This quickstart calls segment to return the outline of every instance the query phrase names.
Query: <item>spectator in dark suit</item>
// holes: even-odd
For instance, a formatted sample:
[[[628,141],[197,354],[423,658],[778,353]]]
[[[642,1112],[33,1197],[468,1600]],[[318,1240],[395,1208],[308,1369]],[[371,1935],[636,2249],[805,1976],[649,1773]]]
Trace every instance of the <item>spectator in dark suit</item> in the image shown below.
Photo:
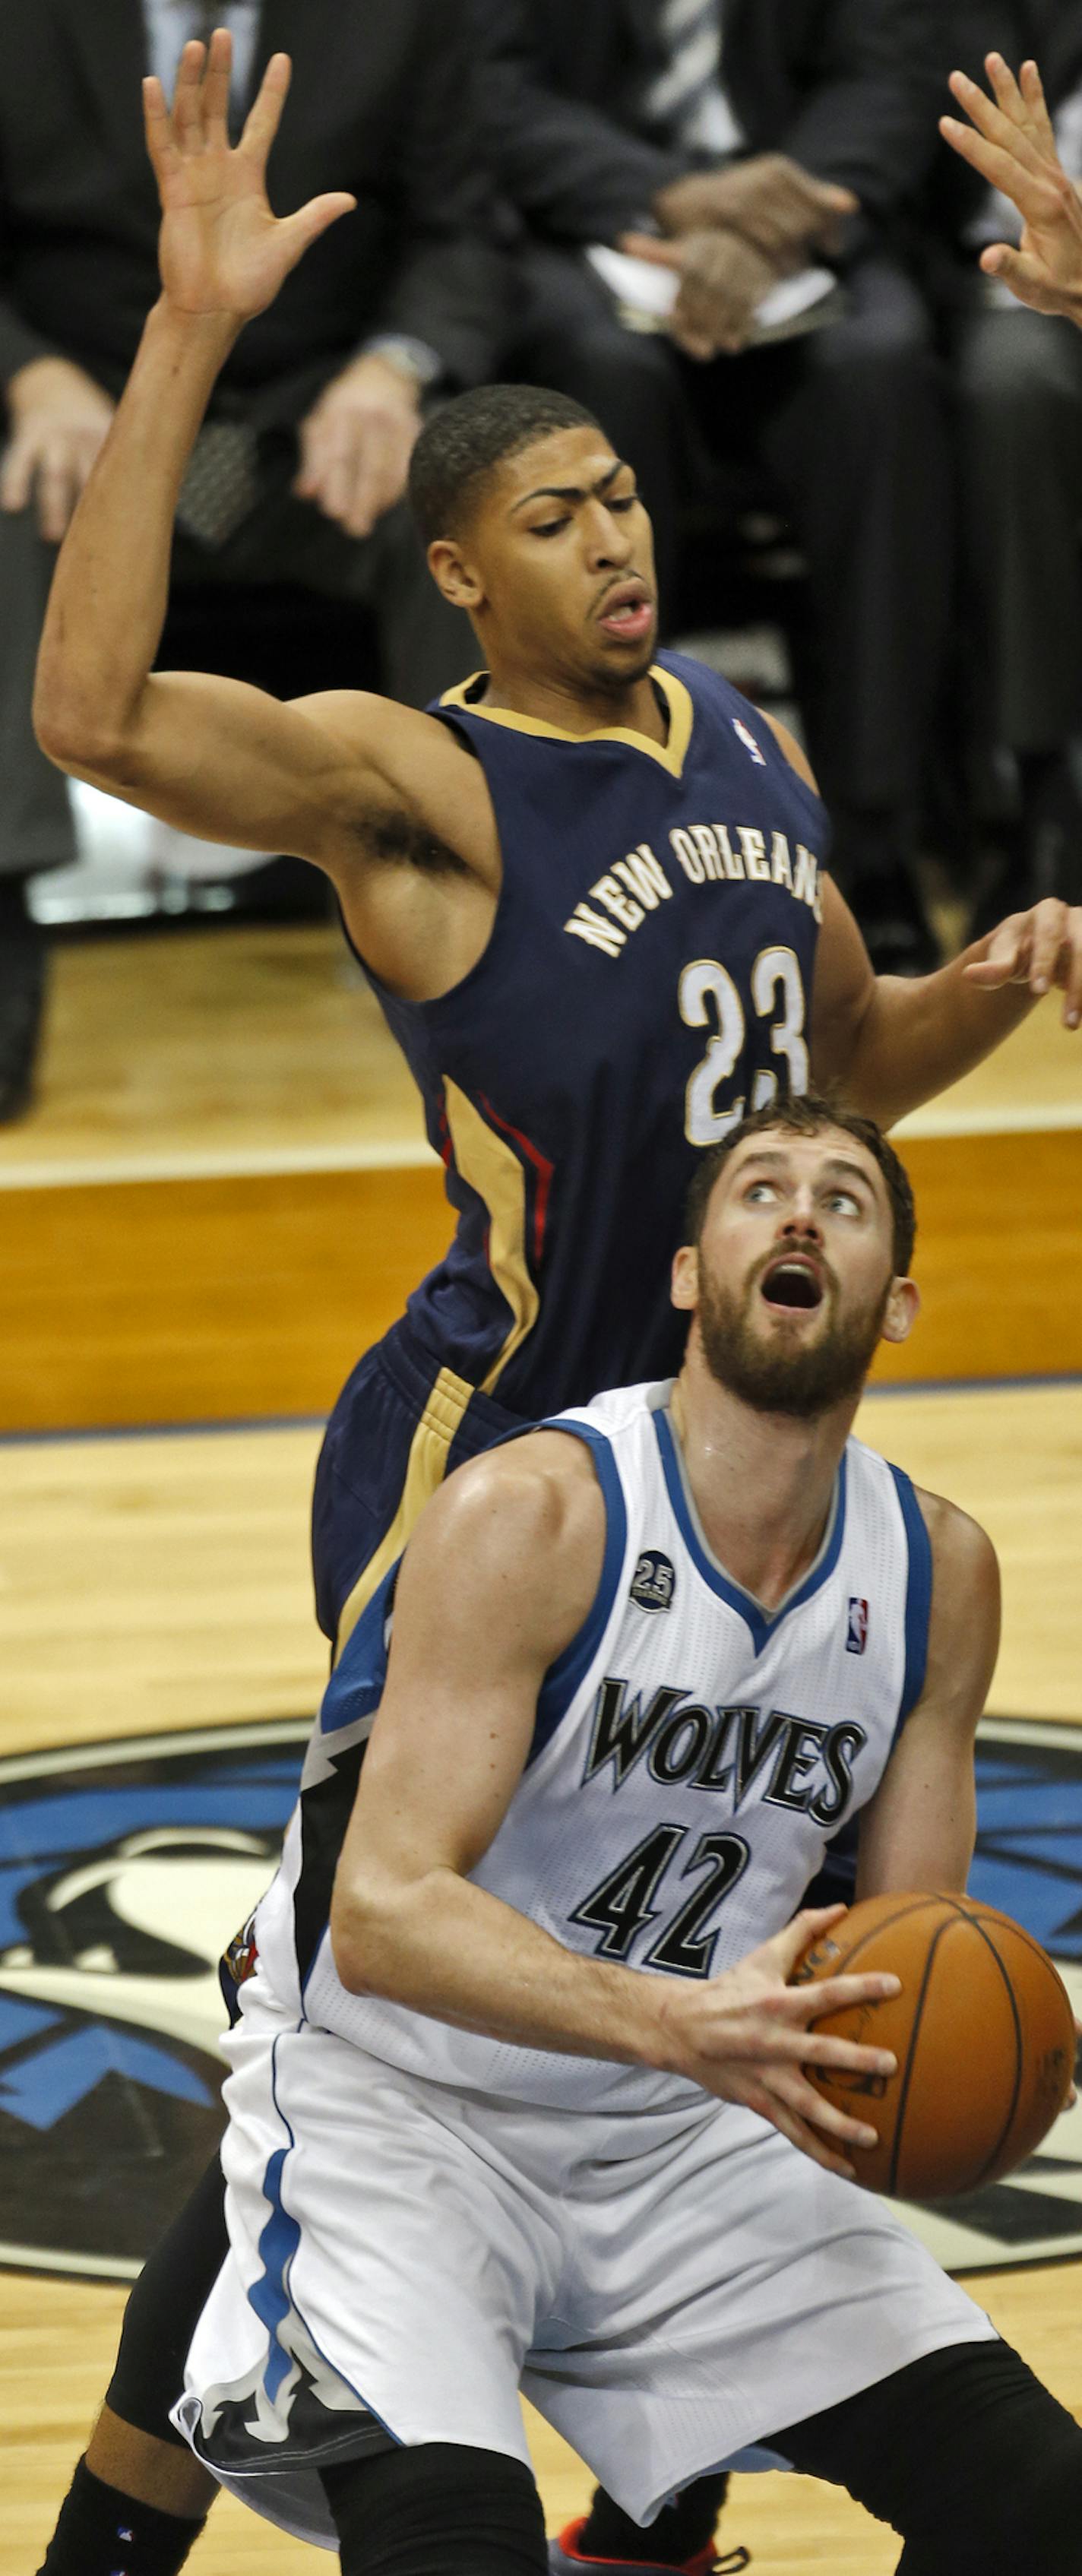
[[[24,903],[27,875],[70,860],[75,852],[64,780],[36,749],[29,718],[33,667],[54,552],[110,420],[156,290],[157,197],[143,142],[138,90],[148,68],[171,80],[183,41],[221,22],[234,32],[233,114],[239,119],[271,52],[291,52],[294,82],[271,169],[277,202],[284,210],[331,186],[353,190],[358,211],[324,238],[269,312],[246,333],[228,367],[182,499],[173,584],[186,588],[287,581],[369,606],[378,626],[385,686],[420,704],[470,668],[469,630],[435,593],[400,499],[427,389],[461,389],[491,373],[502,324],[505,266],[490,239],[471,108],[469,0],[395,0],[395,7],[362,11],[341,0],[93,0],[39,0],[9,15],[0,88],[0,378],[7,398],[8,442],[0,477],[0,1119],[14,1115],[27,1097],[42,993],[42,952]]]
[[[922,300],[898,251],[935,146],[947,46],[927,0],[634,0],[484,0],[491,44],[485,73],[490,157],[517,224],[522,301],[516,364],[588,402],[638,469],[658,536],[662,579],[673,602],[680,498],[691,430],[717,455],[758,463],[792,516],[810,566],[816,658],[807,709],[813,754],[837,827],[836,860],[881,968],[924,968],[930,948],[909,866],[923,767],[949,632],[951,529],[949,441],[944,389]],[[626,330],[582,252],[641,231],[647,218],[669,237],[682,285],[670,336]],[[754,309],[777,278],[818,258],[831,249],[846,283],[848,313],[784,347],[748,348]]]
[[[981,247],[995,241],[1017,242],[1021,220],[1013,206],[954,160],[942,174],[943,201],[951,189],[953,257],[940,271],[952,324],[959,394],[965,630],[973,796],[991,825],[986,881],[979,893],[973,936],[1008,912],[1052,892],[1078,901],[1082,884],[1082,339],[1069,321],[1026,309],[978,266]],[[1071,180],[1082,181],[1082,0],[969,0],[958,10],[956,64],[984,85],[983,56],[995,45],[1012,65],[1034,56],[1040,64],[1061,162]]]

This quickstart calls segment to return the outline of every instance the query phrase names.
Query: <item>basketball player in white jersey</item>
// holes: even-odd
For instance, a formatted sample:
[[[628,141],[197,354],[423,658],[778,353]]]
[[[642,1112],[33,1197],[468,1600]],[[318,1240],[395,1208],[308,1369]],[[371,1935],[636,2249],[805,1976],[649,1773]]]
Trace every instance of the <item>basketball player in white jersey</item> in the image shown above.
[[[756,1112],[701,1164],[672,1292],[693,1321],[678,1381],[614,1392],[456,1471],[346,1645],[323,1706],[278,1878],[256,1917],[256,1955],[232,2041],[225,2152],[231,2251],[196,2332],[177,2420],[213,2471],[285,2528],[339,2547],[346,2576],[541,2576],[547,2553],[518,2410],[520,2386],[643,2525],[674,2489],[749,2447],[845,2484],[904,2537],[904,2576],[1067,2576],[1082,2527],[1082,2434],[885,2204],[855,2189],[889,2055],[834,2040],[808,2030],[809,2015],[897,1990],[891,1977],[844,1978],[812,1990],[785,1981],[825,1914],[794,1914],[833,1834],[860,1813],[859,1892],[963,1887],[975,1831],[972,1741],[997,1651],[999,1577],[985,1533],[850,1437],[876,1343],[904,1338],[915,1315],[912,1202],[898,1158],[870,1123],[805,1101]],[[816,2062],[852,2072],[855,2115],[841,2116],[807,2081]],[[575,2568],[574,2529],[551,2564]]]

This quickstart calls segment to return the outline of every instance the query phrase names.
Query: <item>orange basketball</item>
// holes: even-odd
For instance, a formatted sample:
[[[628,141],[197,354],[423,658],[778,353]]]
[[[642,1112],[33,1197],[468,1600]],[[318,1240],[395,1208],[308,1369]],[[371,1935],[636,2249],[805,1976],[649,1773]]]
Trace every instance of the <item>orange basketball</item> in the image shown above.
[[[878,1897],[857,1904],[804,1954],[792,1982],[890,1970],[903,1981],[899,1996],[823,2017],[815,2029],[895,2052],[896,2075],[867,2078],[808,2067],[809,2077],[836,2107],[878,2129],[878,2147],[851,2151],[859,2182],[872,2191],[925,2201],[966,2193],[1010,2174],[1040,2143],[1067,2100],[1074,2071],[1076,2040],[1072,2007],[1064,1985],[1044,1949],[1008,1916],[970,1898],[918,1893]]]

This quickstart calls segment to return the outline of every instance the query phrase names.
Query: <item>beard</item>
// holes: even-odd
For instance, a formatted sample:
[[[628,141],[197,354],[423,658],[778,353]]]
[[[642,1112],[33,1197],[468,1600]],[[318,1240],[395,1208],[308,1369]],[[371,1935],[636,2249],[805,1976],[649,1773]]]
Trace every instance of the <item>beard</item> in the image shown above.
[[[755,1411],[811,1420],[861,1392],[878,1344],[890,1291],[889,1279],[879,1298],[842,1319],[837,1316],[833,1288],[827,1286],[833,1312],[815,1341],[790,1350],[760,1342],[751,1325],[751,1306],[759,1294],[759,1281],[739,1296],[705,1277],[701,1269],[697,1318],[704,1357],[713,1379]]]

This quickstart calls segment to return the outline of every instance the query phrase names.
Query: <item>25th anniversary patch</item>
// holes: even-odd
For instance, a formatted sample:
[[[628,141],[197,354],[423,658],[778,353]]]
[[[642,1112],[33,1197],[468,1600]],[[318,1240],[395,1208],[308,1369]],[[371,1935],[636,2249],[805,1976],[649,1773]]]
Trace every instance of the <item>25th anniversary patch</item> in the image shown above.
[[[0,1761],[0,2265],[129,2279],[206,2164],[220,2132],[218,2033],[224,2020],[216,1960],[268,1884],[293,1799],[309,1722],[290,1720],[159,1736]],[[982,1729],[978,1766],[980,1829],[971,1889],[1022,1921],[1049,1948],[1082,2006],[1082,1727],[991,1720]],[[1012,2181],[936,2211],[906,2213],[940,2260],[961,2271],[1082,2253],[1082,2107],[1060,2120],[1044,2150]]]

